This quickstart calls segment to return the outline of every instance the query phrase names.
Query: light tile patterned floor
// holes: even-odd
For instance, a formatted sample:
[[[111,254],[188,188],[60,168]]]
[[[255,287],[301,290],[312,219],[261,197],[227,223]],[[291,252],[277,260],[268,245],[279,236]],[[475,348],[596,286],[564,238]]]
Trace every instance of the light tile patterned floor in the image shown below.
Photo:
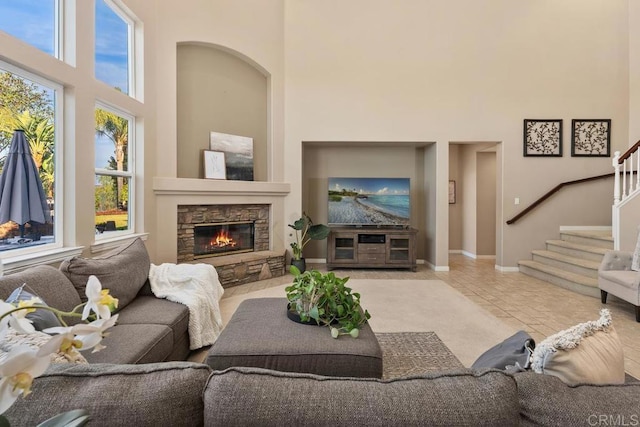
[[[474,259],[460,255],[450,255],[450,272],[436,272],[423,265],[419,266],[417,272],[394,270],[336,270],[340,275],[358,279],[368,278],[373,279],[441,279],[506,323],[527,331],[538,342],[547,336],[581,322],[598,319],[600,308],[605,307],[611,310],[614,326],[624,346],[626,372],[640,379],[640,323],[635,322],[635,312],[633,306],[610,295],[608,303],[604,305],[596,298],[581,295],[518,272],[501,272],[495,269],[494,259]],[[226,289],[223,298],[246,293],[291,282],[291,275],[285,276]],[[308,266],[322,271],[327,270],[323,264]]]

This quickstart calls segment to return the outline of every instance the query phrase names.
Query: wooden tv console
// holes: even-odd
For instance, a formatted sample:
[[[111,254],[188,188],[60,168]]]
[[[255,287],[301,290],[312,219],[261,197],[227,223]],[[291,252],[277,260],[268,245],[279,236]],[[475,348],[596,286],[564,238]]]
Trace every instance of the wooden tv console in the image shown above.
[[[412,228],[376,227],[332,227],[328,239],[328,250],[327,267],[330,271],[335,268],[408,268],[416,272],[416,239],[417,230]]]

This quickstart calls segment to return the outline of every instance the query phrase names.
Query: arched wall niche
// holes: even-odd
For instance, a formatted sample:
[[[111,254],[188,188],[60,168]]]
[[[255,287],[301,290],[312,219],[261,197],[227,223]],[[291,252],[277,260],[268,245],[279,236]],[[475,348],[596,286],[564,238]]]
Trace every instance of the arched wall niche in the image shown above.
[[[209,43],[197,42],[179,42],[177,49],[177,178],[204,178],[202,150],[209,149],[210,131],[219,132],[253,138],[254,181],[270,181],[269,156],[271,143],[270,110],[270,73],[256,62],[242,53],[226,47]]]

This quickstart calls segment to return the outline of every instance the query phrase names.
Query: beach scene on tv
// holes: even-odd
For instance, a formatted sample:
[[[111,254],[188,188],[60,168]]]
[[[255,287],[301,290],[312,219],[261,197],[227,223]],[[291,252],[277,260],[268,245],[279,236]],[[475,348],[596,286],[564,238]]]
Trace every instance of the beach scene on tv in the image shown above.
[[[330,177],[328,184],[328,223],[336,225],[397,225],[408,226],[410,222],[410,178],[338,178]]]

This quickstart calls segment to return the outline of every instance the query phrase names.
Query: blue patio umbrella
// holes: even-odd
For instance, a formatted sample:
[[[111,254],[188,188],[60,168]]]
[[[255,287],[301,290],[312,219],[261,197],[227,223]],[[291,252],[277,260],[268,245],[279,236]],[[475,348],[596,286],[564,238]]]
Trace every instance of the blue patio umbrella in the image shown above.
[[[0,178],[0,224],[12,221],[20,226],[21,237],[24,237],[24,227],[27,222],[44,223],[51,220],[49,208],[46,202],[46,197],[38,171],[31,154],[30,148],[23,130],[15,130]]]

